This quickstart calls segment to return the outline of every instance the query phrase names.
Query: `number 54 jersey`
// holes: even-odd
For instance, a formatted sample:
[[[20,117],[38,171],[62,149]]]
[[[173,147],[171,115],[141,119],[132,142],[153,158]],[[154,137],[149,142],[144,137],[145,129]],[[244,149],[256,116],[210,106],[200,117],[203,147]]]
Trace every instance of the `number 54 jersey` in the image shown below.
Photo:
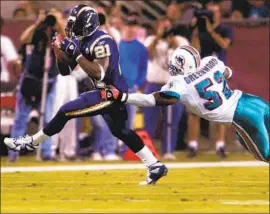
[[[209,56],[211,57],[206,57],[201,60],[201,66],[197,70],[197,71],[191,74],[172,76],[171,77],[167,84],[162,87],[161,92],[167,95],[176,97],[187,107],[189,111],[207,120],[219,122],[232,123],[235,110],[237,106],[238,101],[243,93],[238,90],[231,90],[227,84],[224,74],[226,67],[223,62],[219,60],[215,57]]]

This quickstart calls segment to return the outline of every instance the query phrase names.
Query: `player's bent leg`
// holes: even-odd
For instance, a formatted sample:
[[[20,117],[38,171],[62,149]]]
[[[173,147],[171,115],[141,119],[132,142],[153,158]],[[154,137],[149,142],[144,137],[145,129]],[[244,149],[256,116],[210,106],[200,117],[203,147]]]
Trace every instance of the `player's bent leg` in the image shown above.
[[[237,133],[241,138],[240,142],[254,155],[256,159],[263,161],[269,162],[269,134],[266,127],[265,122],[265,117],[266,111],[269,111],[269,106],[264,100],[259,97],[247,94],[243,94],[238,103],[234,117],[233,125]]]
[[[155,184],[159,179],[167,174],[167,167],[156,159],[152,153],[147,146],[145,146],[140,137],[132,130],[126,128],[127,113],[124,105],[118,106],[117,105],[114,107],[109,109],[103,116],[107,123],[113,135],[117,137],[125,143],[141,160],[148,168],[148,174],[145,181],[144,181],[139,184],[144,185]]]
[[[106,107],[110,106],[114,102],[110,101],[103,101],[100,94],[100,90],[94,90],[81,94],[79,98],[69,102],[62,106],[52,120],[46,125],[44,129],[40,130],[39,132],[32,136],[27,136],[20,138],[5,138],[4,143],[11,149],[17,151],[25,150],[28,151],[33,151],[41,143],[46,139],[61,131],[68,120],[79,117],[90,116],[96,115],[101,113]]]

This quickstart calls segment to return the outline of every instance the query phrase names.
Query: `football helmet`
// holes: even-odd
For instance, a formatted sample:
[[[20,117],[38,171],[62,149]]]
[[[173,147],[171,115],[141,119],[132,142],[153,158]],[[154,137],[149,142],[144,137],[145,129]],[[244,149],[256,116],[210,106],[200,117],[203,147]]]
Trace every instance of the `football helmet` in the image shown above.
[[[200,62],[201,60],[199,52],[194,48],[192,46],[184,45],[186,46],[181,46],[176,49],[173,53],[171,57],[169,67],[169,71],[172,76],[181,75],[183,75],[195,72],[198,67],[200,66]]]
[[[100,24],[98,14],[95,9],[85,4],[81,4],[76,6],[72,9],[70,16],[68,17],[67,24],[65,29],[66,33],[66,35],[70,38],[73,36],[77,37],[76,38],[81,40],[83,38],[87,36],[90,36],[96,31]]]

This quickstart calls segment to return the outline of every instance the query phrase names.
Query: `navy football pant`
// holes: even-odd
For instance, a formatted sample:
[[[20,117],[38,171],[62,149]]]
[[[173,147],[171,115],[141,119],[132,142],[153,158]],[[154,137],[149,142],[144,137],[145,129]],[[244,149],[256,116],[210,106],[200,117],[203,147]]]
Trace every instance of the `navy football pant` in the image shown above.
[[[67,103],[61,107],[55,116],[47,125],[43,130],[46,135],[51,136],[61,131],[68,120],[79,117],[92,116],[100,114],[103,116],[111,131],[113,135],[121,140],[135,153],[142,149],[144,145],[142,141],[138,135],[133,131],[127,128],[126,127],[127,115],[127,111],[125,105],[111,101],[104,101],[101,97],[100,90],[96,89],[91,91],[83,93],[76,99]]]

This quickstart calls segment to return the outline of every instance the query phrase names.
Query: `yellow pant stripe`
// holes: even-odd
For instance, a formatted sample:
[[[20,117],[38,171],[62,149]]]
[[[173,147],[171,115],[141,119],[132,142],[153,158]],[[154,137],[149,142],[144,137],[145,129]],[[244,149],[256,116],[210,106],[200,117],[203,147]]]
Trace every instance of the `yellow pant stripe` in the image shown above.
[[[113,101],[105,101],[107,102],[103,102],[86,108],[73,111],[69,112],[64,115],[69,116],[82,116],[82,115],[91,113],[102,109],[106,107],[107,107],[113,103]]]

